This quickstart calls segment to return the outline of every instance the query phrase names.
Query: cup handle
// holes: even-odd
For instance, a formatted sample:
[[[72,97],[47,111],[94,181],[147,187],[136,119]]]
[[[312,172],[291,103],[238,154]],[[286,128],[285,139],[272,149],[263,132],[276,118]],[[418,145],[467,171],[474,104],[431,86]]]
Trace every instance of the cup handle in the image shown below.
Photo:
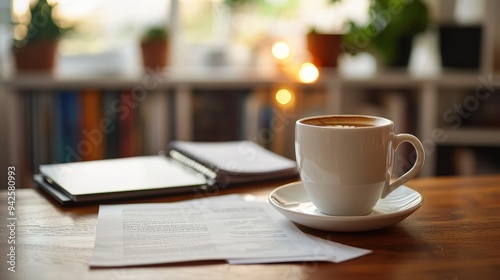
[[[402,133],[394,136],[394,150],[396,150],[401,143],[406,142],[412,144],[416,151],[416,159],[415,163],[412,168],[400,177],[391,183],[386,186],[382,194],[381,198],[385,198],[389,194],[397,188],[416,176],[423,166],[425,158],[425,151],[421,142],[418,138],[413,135],[409,134]]]

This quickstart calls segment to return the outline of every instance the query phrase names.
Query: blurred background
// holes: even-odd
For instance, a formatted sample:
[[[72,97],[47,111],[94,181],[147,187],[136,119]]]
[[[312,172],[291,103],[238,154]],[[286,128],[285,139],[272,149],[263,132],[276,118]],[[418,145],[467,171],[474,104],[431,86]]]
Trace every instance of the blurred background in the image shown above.
[[[500,20],[494,17],[500,13],[500,4],[493,0],[469,1],[465,0],[208,0],[0,0],[0,170],[13,165],[18,170],[19,186],[33,186],[31,178],[41,164],[156,154],[166,149],[170,140],[219,141],[250,139],[277,153],[294,159],[294,122],[301,117],[322,114],[354,113],[385,116],[395,121],[397,131],[415,134],[423,141],[426,150],[427,162],[420,176],[470,175],[500,172]],[[411,167],[414,157],[411,147],[404,145],[397,152],[394,173],[400,174]]]

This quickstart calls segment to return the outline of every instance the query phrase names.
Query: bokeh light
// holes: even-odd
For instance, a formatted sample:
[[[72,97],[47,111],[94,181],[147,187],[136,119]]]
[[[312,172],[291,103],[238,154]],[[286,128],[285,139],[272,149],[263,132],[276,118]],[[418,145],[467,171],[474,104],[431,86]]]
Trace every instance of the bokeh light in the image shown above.
[[[281,60],[283,60],[289,57],[290,53],[290,48],[288,44],[284,42],[280,41],[278,42],[276,42],[272,47],[272,53],[275,58]]]
[[[292,92],[291,92],[287,89],[281,89],[277,91],[275,96],[277,101],[281,104],[284,105],[289,104],[292,99]]]
[[[319,75],[319,71],[317,67],[314,64],[310,63],[303,63],[299,71],[299,78],[301,82],[306,83],[312,83],[316,81],[318,79]]]
[[[29,11],[30,5],[30,1],[28,0],[15,0],[17,1],[12,1],[12,13],[14,18],[16,18],[16,20],[22,17]]]

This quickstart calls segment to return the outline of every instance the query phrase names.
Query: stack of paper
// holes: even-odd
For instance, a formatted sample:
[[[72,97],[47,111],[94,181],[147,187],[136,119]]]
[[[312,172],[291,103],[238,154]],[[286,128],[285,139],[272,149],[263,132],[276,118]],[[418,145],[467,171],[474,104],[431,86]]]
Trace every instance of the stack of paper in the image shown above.
[[[237,195],[197,199],[182,202],[168,203],[109,205],[100,206],[94,252],[89,265],[96,267],[142,265],[204,260],[226,260],[230,263],[239,264],[302,261],[322,261],[339,262],[364,255],[371,251],[340,244],[304,234],[295,225],[273,209],[268,202],[248,201]]]

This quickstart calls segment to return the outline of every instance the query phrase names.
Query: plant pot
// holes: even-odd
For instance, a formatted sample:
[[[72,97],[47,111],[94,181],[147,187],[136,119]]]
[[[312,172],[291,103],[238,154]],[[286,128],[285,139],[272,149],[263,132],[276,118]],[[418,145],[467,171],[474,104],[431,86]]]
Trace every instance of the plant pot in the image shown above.
[[[374,38],[373,45],[368,51],[376,58],[378,66],[379,68],[400,69],[406,68],[408,67],[412,49],[414,35],[401,35],[394,38],[389,39],[381,38]]]
[[[56,61],[56,57],[58,42],[56,41],[41,41],[30,43],[23,47],[14,50],[14,56],[16,67],[18,71],[52,71],[55,67]]]
[[[480,26],[460,26],[444,25],[439,27],[439,41],[442,67],[447,68],[472,69],[479,69],[481,53],[482,27]]]
[[[342,34],[328,34],[308,33],[307,36],[307,47],[312,57],[313,63],[318,67],[330,68],[337,67],[338,63],[337,62],[338,57],[341,52]]]
[[[151,68],[153,69],[164,68],[167,64],[168,41],[142,41],[141,44],[141,49],[143,65],[146,68]]]
[[[415,36],[403,36],[399,39],[397,51],[395,54],[395,56],[388,64],[389,67],[402,68],[406,67],[408,66],[413,44],[413,37]]]

